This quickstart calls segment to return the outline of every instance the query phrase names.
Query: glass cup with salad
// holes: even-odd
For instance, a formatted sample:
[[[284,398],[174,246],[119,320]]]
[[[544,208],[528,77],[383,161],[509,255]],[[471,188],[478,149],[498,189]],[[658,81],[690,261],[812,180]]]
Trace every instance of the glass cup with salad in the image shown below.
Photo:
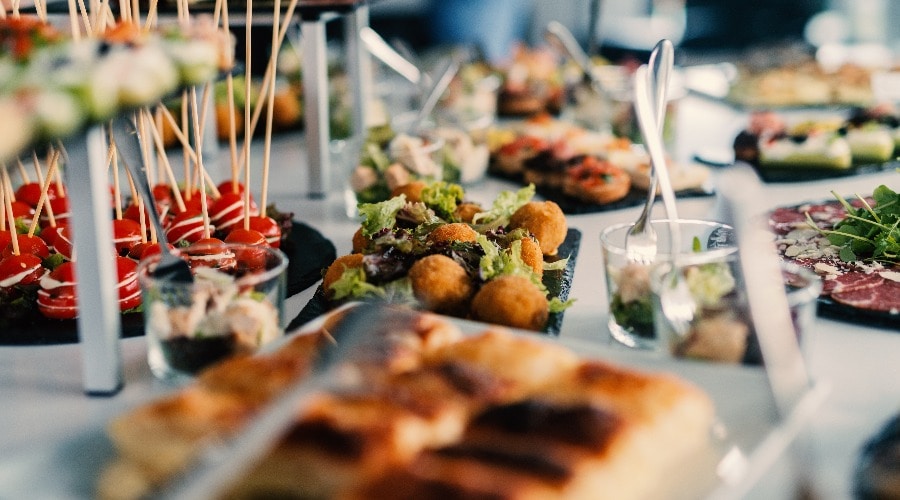
[[[650,222],[658,237],[658,252],[654,262],[640,263],[629,260],[625,250],[625,238],[633,223],[625,223],[611,226],[602,231],[600,236],[609,302],[609,313],[608,328],[613,339],[629,347],[645,349],[656,349],[659,345],[655,329],[651,285],[651,272],[655,264],[672,261],[669,253],[669,220],[655,220]],[[732,228],[726,224],[710,221],[681,219],[676,221],[681,231],[682,255],[701,254],[709,256],[725,256],[736,252]]]

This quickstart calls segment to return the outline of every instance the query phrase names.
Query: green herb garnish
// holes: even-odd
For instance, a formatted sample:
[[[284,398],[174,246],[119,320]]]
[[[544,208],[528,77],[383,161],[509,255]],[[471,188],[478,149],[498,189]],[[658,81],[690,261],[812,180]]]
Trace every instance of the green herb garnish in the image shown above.
[[[396,223],[396,215],[406,204],[406,196],[402,195],[377,203],[363,203],[358,205],[358,212],[363,219],[362,226],[362,231],[364,236],[369,237],[385,229],[393,228]]]
[[[866,199],[857,195],[863,206],[856,208],[832,190],[832,194],[841,202],[848,214],[830,230],[819,228],[807,213],[808,224],[827,237],[830,242],[840,248],[839,255],[842,261],[848,262],[859,261],[874,261],[888,263],[900,263],[900,195],[883,184],[873,191],[874,206],[870,205]]]

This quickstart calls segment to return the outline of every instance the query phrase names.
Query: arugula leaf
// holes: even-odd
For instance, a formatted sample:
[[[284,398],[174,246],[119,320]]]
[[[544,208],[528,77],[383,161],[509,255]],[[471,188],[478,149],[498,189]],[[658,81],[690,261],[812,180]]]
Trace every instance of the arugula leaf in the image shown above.
[[[363,219],[362,226],[362,232],[364,236],[369,237],[380,232],[384,229],[392,229],[396,223],[396,215],[406,204],[406,196],[402,195],[377,203],[363,203],[358,205],[358,212]]]
[[[830,243],[839,247],[839,255],[842,261],[851,262],[859,260],[893,263],[900,262],[900,198],[900,194],[881,184],[873,192],[874,206],[861,196],[856,196],[863,206],[856,208],[832,190],[832,194],[840,201],[848,214],[830,230],[820,229],[807,213],[808,224],[827,237]]]
[[[476,214],[473,218],[473,224],[484,224],[492,228],[506,226],[513,213],[532,199],[535,193],[535,187],[533,183],[514,192],[510,191],[502,191],[495,199],[490,210]]]

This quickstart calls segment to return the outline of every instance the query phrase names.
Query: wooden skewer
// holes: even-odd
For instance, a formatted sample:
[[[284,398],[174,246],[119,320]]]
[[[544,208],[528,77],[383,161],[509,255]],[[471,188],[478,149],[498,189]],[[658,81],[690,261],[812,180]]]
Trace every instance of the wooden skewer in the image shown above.
[[[131,20],[135,26],[140,27],[141,23],[140,4],[138,0],[131,0]]]
[[[251,80],[251,64],[252,16],[253,12],[252,7],[252,1],[246,1],[246,8],[245,49],[245,103],[244,118],[245,122],[244,135],[244,157],[246,168],[244,172],[245,176],[244,191],[244,214],[243,225],[245,230],[249,230],[250,204],[250,143],[252,136],[250,125],[250,115],[249,111]]]
[[[17,158],[17,169],[19,172],[21,178],[24,183],[29,183],[31,182],[26,170],[20,158]]]
[[[1,5],[0,6],[0,19],[6,19],[7,17],[6,9],[5,4]],[[5,211],[1,209],[0,210],[0,215],[3,215],[5,218]]]
[[[84,0],[77,0],[79,5],[79,9],[82,17],[82,21],[85,27],[86,31],[88,37],[93,36],[94,32],[90,17],[88,13],[89,12],[85,5]]]
[[[111,166],[113,173],[113,179],[114,209],[116,220],[122,220],[122,204],[120,182],[118,154],[117,148],[114,143],[111,148],[112,153],[111,162]]]
[[[172,187],[173,194],[179,211],[183,212],[186,208],[179,188],[178,187],[176,178],[166,155],[164,154],[165,148],[160,134],[155,125],[151,123],[150,130],[158,151],[162,151],[163,153],[160,157],[164,168],[164,170]]]
[[[262,104],[263,100],[267,98],[267,94],[270,82],[274,77],[274,72],[272,66],[268,64],[263,78],[261,92],[255,108],[254,107],[253,116],[248,129],[245,123],[245,137],[252,137],[258,124],[263,108]],[[281,46],[286,36],[287,30],[292,19],[293,13],[299,0],[290,0],[289,5],[279,31],[278,41],[277,45]],[[249,163],[249,157],[244,150],[249,147],[245,140],[241,156],[246,158],[246,162]],[[245,100],[245,107],[249,107],[249,98]],[[238,169],[242,169],[247,163],[242,163]],[[249,76],[247,80],[249,86]]]
[[[144,26],[144,31],[149,30],[156,25],[158,9],[158,0],[150,0],[150,3],[146,19]]]
[[[46,182],[49,183],[59,176],[58,168],[61,151],[51,147],[52,151],[51,159],[48,162],[50,166],[47,173]],[[48,201],[44,208],[46,210],[48,221],[50,227],[56,227],[57,225],[54,210],[52,204]]]
[[[51,207],[48,201],[48,193],[52,180],[52,173],[57,164],[55,157],[51,162],[46,180],[42,181],[41,194],[32,220],[29,228],[28,235],[31,238],[34,234],[39,224],[39,219],[45,204],[48,209]],[[55,220],[51,220],[51,227],[56,227]],[[55,152],[53,156],[58,156],[59,152]]]
[[[18,240],[18,236],[16,228],[15,219],[12,208],[12,201],[10,194],[12,188],[8,173],[5,164],[2,170],[3,189],[8,194],[5,198],[5,209],[7,213],[7,217],[10,222],[9,227],[10,225],[11,242],[14,255],[20,255],[20,250]]]
[[[34,0],[34,4],[37,16],[43,22],[47,23],[47,15],[46,6],[42,0]]]
[[[153,146],[152,141],[147,131],[146,123],[152,119],[148,108],[141,108],[136,116],[136,120],[141,147],[141,153],[144,164],[148,182],[154,182],[153,179],[155,180],[152,150]]]
[[[266,217],[267,194],[267,190],[269,178],[273,124],[274,101],[275,93],[275,78],[271,78],[267,102],[267,120],[264,140],[263,175],[261,189],[260,216]],[[280,49],[278,34],[277,30],[273,29],[272,36],[272,46],[269,64],[273,75],[277,73],[277,61]],[[280,18],[281,0],[275,0],[273,11],[273,26],[280,26]]]
[[[81,37],[81,30],[78,19],[78,9],[75,0],[67,0],[68,6],[69,21],[70,27],[71,35],[74,41],[80,41]]]
[[[44,181],[44,177],[41,165],[37,155],[36,150],[32,150],[32,158],[33,166],[35,170],[36,177],[39,184],[43,185]],[[48,157],[52,158],[53,153],[52,149]],[[24,182],[30,182],[29,180]],[[49,160],[48,165],[49,167]]]
[[[202,133],[200,129],[200,122],[198,104],[197,100],[196,87],[191,87],[190,94],[192,109],[191,115],[198,161],[197,167],[200,172],[205,172],[202,161]],[[210,238],[211,235],[208,208],[208,202],[206,194],[206,188],[205,175],[199,174],[201,210],[204,230],[204,238]]]
[[[185,197],[189,202],[192,196],[193,187],[191,167],[191,162],[199,163],[195,150],[192,157],[188,150],[192,150],[188,142],[182,143],[183,149],[183,165],[185,180]],[[181,111],[181,117],[182,131],[186,128],[189,122],[189,94],[187,89],[182,92]]]
[[[6,194],[5,189],[2,184],[2,179],[0,179],[0,230],[6,230],[7,226],[7,221],[5,208],[6,198]],[[1,168],[6,168],[4,163]]]
[[[190,161],[198,162],[197,154],[193,147],[190,144],[189,140],[169,110],[161,103],[158,108],[168,124],[173,130],[173,132],[181,144],[184,151],[185,158]],[[186,118],[184,123],[187,123]]]
[[[16,19],[20,18],[20,0],[13,0],[12,4],[13,10],[13,17]]]
[[[132,198],[138,207],[139,215],[139,222],[142,243],[147,241],[147,230],[145,216],[144,200],[137,192],[135,182],[131,175],[130,169],[126,169],[126,178],[128,182]]]

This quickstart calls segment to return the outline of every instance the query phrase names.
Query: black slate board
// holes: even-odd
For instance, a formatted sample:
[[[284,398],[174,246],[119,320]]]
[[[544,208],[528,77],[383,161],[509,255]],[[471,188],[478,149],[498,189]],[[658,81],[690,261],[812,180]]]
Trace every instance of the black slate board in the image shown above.
[[[294,295],[314,284],[321,279],[321,273],[336,257],[336,250],[332,242],[311,227],[298,221],[293,221],[291,231],[281,244],[281,250],[288,256],[289,264],[287,271],[287,296]],[[78,343],[77,320],[58,320],[48,319],[36,313],[31,316],[11,321],[7,318],[0,318],[0,345],[48,345],[74,343]],[[144,335],[144,321],[143,314],[139,312],[121,315],[122,337],[127,338]]]
[[[898,480],[900,480],[900,468],[898,468],[898,452],[900,452],[900,414],[896,414],[887,421],[879,431],[865,442],[860,453],[854,472],[854,498],[861,500],[872,500],[892,498],[896,498]]]
[[[565,268],[557,271],[544,271],[543,281],[551,297],[557,297],[563,301],[568,299],[574,275],[574,270],[582,236],[579,230],[570,228],[558,251],[558,259],[569,257]],[[314,295],[295,318],[289,324],[287,328],[288,332],[295,330],[312,320],[326,313],[339,304],[330,304],[325,297],[323,289],[320,284]],[[551,314],[543,333],[556,335],[560,333],[564,312]]]
[[[565,194],[561,190],[543,187],[537,187],[536,192],[545,199],[556,202],[565,214],[574,215],[604,212],[644,205],[648,196],[646,191],[634,188],[630,189],[624,198],[615,202],[604,204],[597,204],[589,203]],[[680,190],[675,193],[677,198],[690,198],[715,196],[715,191],[711,188],[702,188]]]
[[[841,170],[831,168],[801,167],[794,168],[788,167],[761,167],[757,165],[751,165],[763,181],[769,183],[807,182],[832,178],[838,178],[877,173],[894,170],[900,167],[900,161],[894,160],[882,163],[854,165],[847,169]]]

